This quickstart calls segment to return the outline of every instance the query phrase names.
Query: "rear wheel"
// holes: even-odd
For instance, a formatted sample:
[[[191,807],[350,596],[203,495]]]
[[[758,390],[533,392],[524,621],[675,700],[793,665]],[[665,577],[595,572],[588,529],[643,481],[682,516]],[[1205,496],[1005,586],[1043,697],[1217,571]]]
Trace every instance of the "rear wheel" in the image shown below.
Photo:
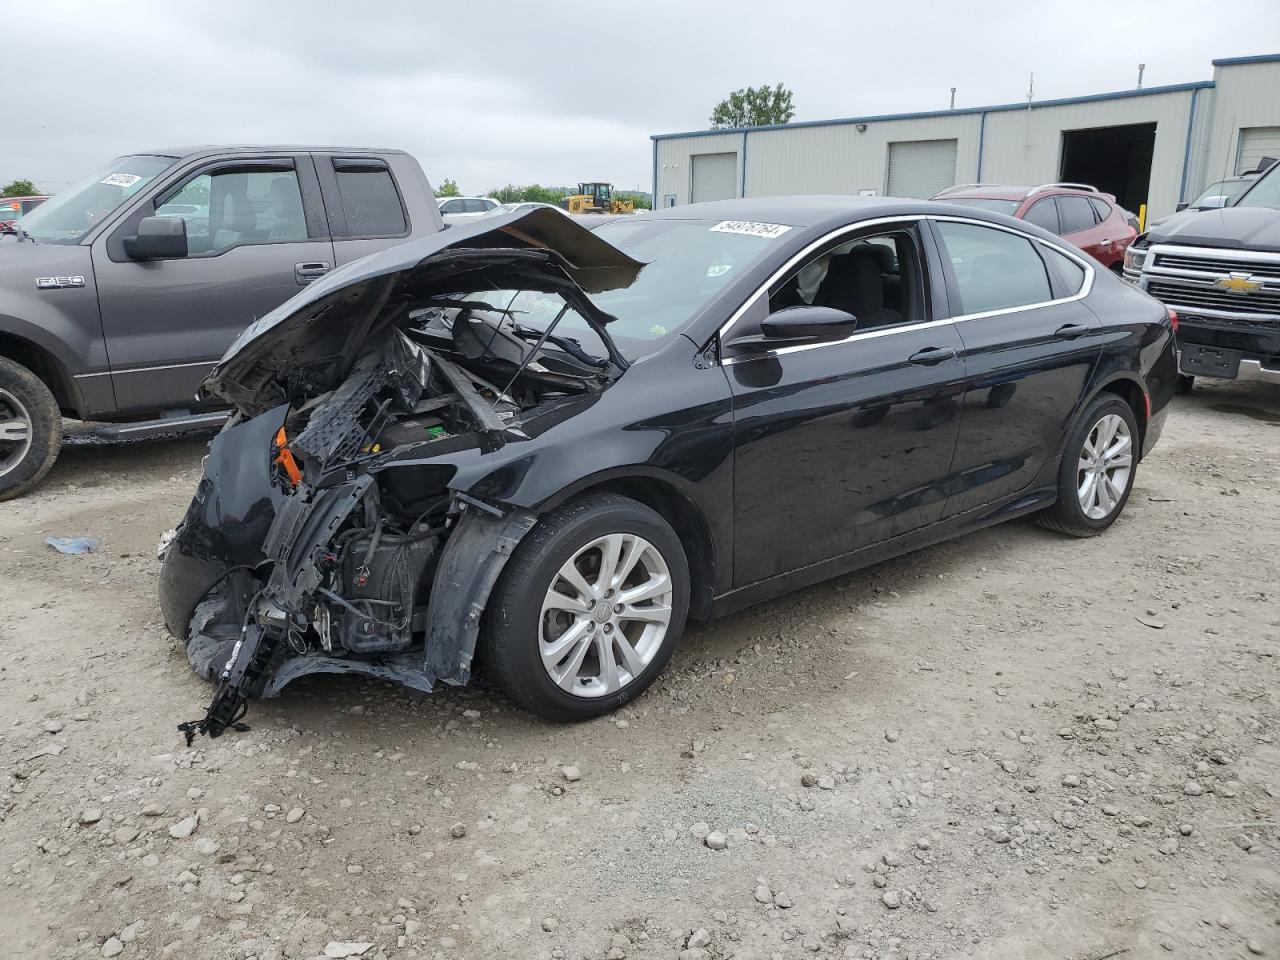
[[[1195,379],[1194,375],[1179,375],[1176,386],[1176,393],[1180,395],[1185,395],[1191,393],[1194,387]]]
[[[1135,417],[1128,403],[1113,394],[1103,393],[1091,402],[1068,435],[1059,471],[1057,503],[1037,516],[1041,525],[1059,532],[1079,537],[1094,536],[1108,528],[1118,518],[1126,503],[1134,481],[1139,436]]]
[[[20,496],[39,482],[52,466],[60,449],[62,437],[62,420],[57,402],[47,387],[28,369],[8,359],[0,358],[0,501]]]
[[[682,633],[688,609],[689,579],[687,560],[677,535],[660,515],[636,501],[612,494],[589,494],[546,515],[518,546],[487,605],[480,656],[491,678],[517,703],[550,720],[583,720],[613,711],[641,693],[663,669]]]

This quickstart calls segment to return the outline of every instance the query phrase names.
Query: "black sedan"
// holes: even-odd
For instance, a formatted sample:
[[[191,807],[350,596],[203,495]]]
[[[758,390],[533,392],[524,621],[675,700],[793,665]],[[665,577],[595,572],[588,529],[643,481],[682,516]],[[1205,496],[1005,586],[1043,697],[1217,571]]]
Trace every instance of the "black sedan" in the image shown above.
[[[296,676],[347,671],[423,689],[469,681],[474,655],[511,698],[547,718],[582,719],[614,710],[647,688],[671,656],[689,618],[704,619],[990,524],[1034,513],[1046,527],[1081,537],[1103,532],[1124,509],[1139,461],[1157,440],[1177,377],[1171,318],[1165,309],[1043,230],[998,215],[925,202],[815,197],[712,202],[610,221],[591,231],[552,210],[486,219],[376,254],[333,273],[248,328],[205,383],[237,412],[213,444],[194,502],[165,550],[160,593],[165,622],[217,690],[206,715],[183,728],[216,735],[239,720],[249,698],[274,695]]]

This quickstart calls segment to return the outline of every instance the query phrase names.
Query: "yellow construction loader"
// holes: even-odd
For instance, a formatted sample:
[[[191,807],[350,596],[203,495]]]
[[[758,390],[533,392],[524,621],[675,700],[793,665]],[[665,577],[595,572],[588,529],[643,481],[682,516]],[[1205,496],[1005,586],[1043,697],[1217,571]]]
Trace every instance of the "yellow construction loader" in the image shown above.
[[[563,203],[566,210],[571,214],[632,214],[635,210],[634,202],[630,200],[614,199],[613,194],[613,184],[601,182],[579,183],[577,193],[566,197]]]

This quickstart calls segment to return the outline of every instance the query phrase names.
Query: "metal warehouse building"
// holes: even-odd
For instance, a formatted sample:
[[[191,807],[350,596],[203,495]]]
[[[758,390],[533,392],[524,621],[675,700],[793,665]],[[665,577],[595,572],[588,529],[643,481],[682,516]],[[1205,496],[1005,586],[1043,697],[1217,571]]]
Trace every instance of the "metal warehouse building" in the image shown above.
[[[940,111],[792,123],[786,125],[656,135],[652,138],[654,203],[665,206],[733,197],[797,194],[877,194],[925,198],[957,183],[982,182],[1031,185],[1057,181],[1086,182],[1115,195],[1122,205],[1136,212],[1145,202],[1149,217],[1171,213],[1179,201],[1191,199],[1215,179],[1254,168],[1262,156],[1280,157],[1280,54],[1215,60],[1213,80],[1079,97]]]

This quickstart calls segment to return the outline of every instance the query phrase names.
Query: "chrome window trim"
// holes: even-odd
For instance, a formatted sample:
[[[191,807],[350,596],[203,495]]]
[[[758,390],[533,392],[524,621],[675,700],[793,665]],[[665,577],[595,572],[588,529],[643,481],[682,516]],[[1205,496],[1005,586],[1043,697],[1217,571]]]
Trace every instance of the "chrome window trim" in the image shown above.
[[[959,216],[928,214],[915,214],[871,219],[843,226],[813,241],[792,257],[749,296],[717,331],[717,338],[723,343],[731,329],[771,286],[819,248],[845,235],[870,227],[894,224],[917,224],[923,221],[948,221],[1003,231],[1039,244],[1067,257],[1084,270],[1084,280],[1076,293],[1062,298],[988,311],[965,314],[933,320],[855,332],[848,337],[838,341],[796,345],[747,355],[719,358],[722,366],[827,347],[839,346],[860,340],[936,327],[944,325],[1032,310],[1082,300],[1091,291],[1095,275],[1094,268],[1082,253],[1068,249],[1061,245],[1000,224]]]

